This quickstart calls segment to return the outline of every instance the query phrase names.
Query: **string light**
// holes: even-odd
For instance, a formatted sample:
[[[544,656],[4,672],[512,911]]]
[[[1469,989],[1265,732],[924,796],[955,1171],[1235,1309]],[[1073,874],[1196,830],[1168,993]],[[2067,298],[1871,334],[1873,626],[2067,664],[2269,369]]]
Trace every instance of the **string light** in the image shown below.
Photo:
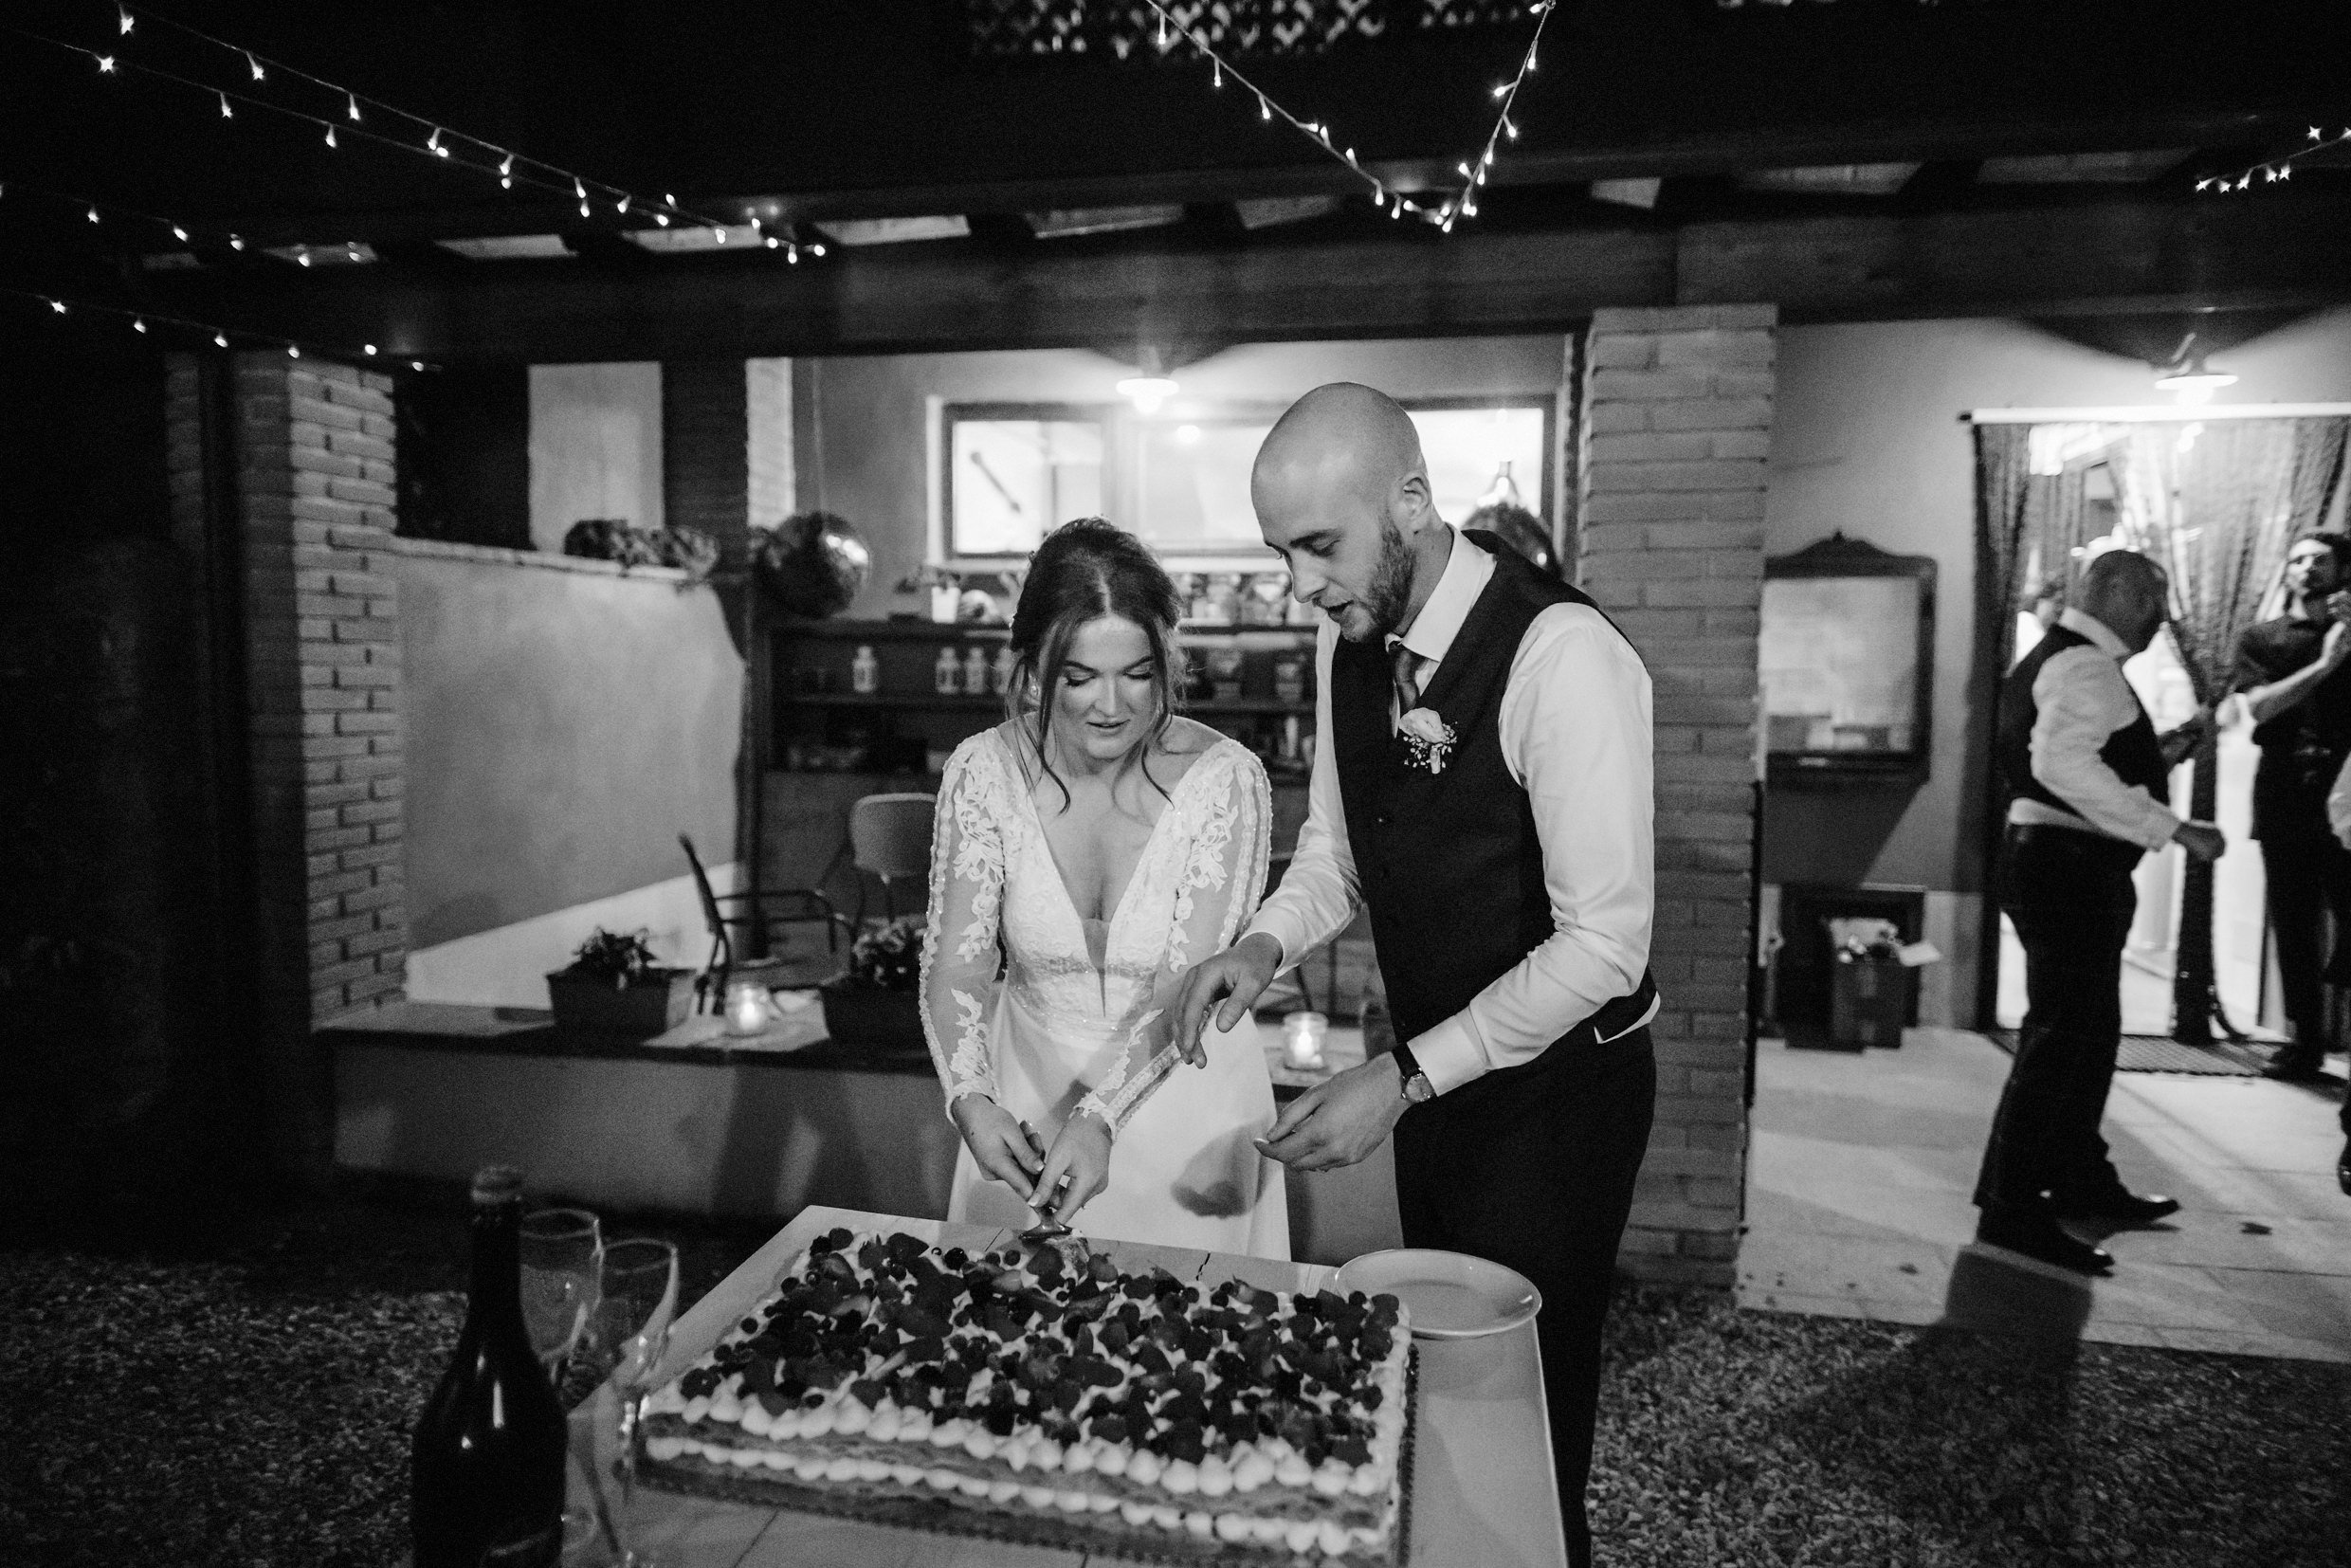
[[[146,310],[73,301],[21,289],[0,286],[0,296],[11,296],[46,304],[53,314],[61,316],[83,314],[117,317],[125,320],[131,330],[142,336],[152,336],[155,325],[174,326],[209,337],[214,347],[225,349],[232,346],[228,329],[213,323]],[[239,328],[236,337],[254,343],[280,348],[292,359],[303,359],[305,345],[313,353],[350,356],[350,350],[265,334],[259,334]],[[379,346],[370,342],[362,347],[358,355],[372,358],[380,356]],[[422,373],[430,367],[421,358],[408,361],[411,369]]]
[[[1302,119],[1275,101],[1212,45],[1205,31],[1180,23],[1165,0],[1143,0],[1157,18],[1162,50],[1171,46],[1171,26],[1182,31],[1185,40],[1212,64],[1212,88],[1220,90],[1229,73],[1256,98],[1260,121],[1270,123],[1277,115],[1372,187],[1375,209],[1385,208],[1393,220],[1408,212],[1449,232],[1457,217],[1476,215],[1475,190],[1488,181],[1501,139],[1517,140],[1520,130],[1511,113],[1520,88],[1538,66],[1538,45],[1558,0],[1532,0],[1525,9],[1537,22],[1517,73],[1489,88],[1489,100],[1499,104],[1496,120],[1485,138],[1474,168],[1466,158],[1456,165],[1464,185],[1456,195],[1431,207],[1387,191],[1383,181],[1362,168],[1352,146],[1341,150],[1324,122]]]
[[[345,119],[354,135],[488,173],[485,164],[494,159],[501,189],[512,190],[518,180],[543,189],[562,189],[567,182],[585,217],[592,214],[594,199],[613,199],[616,215],[628,216],[635,204],[629,191],[538,160],[522,158],[509,149],[452,130],[373,99],[368,106],[382,115],[429,132],[421,149],[415,141],[358,129],[365,114],[356,91],[168,17],[135,10],[118,0],[119,33],[127,36],[141,18],[206,43],[244,62],[250,81],[291,77],[345,99]],[[239,106],[282,115],[318,126],[327,148],[339,149],[341,142],[335,121],[263,99],[228,94],[226,89],[133,60],[123,60],[20,27],[5,27],[8,31],[89,59],[102,74],[118,75],[137,72],[213,95],[222,119],[234,119]],[[665,193],[657,223],[666,228],[673,218],[711,228],[724,244],[725,220],[680,207],[674,194]],[[454,142],[465,142],[468,157],[458,157]],[[517,170],[518,162],[529,165],[536,173]]]
[[[2233,173],[2197,179],[2196,191],[2225,193],[2248,190],[2258,173],[2265,184],[2290,181],[2295,161],[2299,158],[2351,143],[2351,125],[2330,137],[2322,125],[2307,126],[2305,143],[2282,158],[2251,166]]]

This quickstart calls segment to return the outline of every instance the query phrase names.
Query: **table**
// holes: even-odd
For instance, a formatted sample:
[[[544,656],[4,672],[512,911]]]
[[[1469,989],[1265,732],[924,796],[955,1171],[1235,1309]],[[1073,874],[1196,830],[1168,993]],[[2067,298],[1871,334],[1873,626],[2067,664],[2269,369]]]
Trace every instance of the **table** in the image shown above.
[[[1413,1568],[1553,1568],[1567,1561],[1532,1322],[1504,1333],[1468,1341],[1420,1341],[1409,1559]],[[1029,1548],[684,1496],[640,1487],[633,1517],[638,1547],[657,1553],[669,1568],[1109,1568],[1122,1559],[1097,1554]],[[678,1320],[659,1378],[676,1377],[764,1294],[812,1237],[834,1228],[907,1231],[938,1245],[985,1250],[1011,1243],[1008,1231],[811,1205]],[[1095,1244],[1124,1270],[1163,1267],[1181,1279],[1208,1284],[1229,1279],[1285,1290],[1319,1289],[1336,1270],[1326,1267],[1127,1243]],[[609,1455],[611,1421],[597,1422]]]

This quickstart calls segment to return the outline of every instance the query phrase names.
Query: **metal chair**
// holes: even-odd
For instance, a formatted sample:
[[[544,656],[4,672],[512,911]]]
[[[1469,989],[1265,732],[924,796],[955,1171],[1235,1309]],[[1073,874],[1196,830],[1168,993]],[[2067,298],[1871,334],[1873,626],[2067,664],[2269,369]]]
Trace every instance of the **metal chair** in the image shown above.
[[[896,887],[909,881],[919,888],[918,912],[927,899],[927,883],[936,798],[923,793],[887,793],[863,796],[852,805],[847,823],[853,864],[859,875],[859,901],[853,927],[863,931],[866,921],[865,877],[871,876],[882,884],[885,921],[897,916]]]
[[[713,945],[702,974],[696,979],[697,1011],[716,1011],[723,1006],[729,975],[738,968],[781,969],[787,960],[766,958],[771,926],[822,921],[826,931],[828,957],[825,974],[803,977],[811,984],[830,976],[844,930],[854,939],[855,929],[824,893],[811,888],[767,889],[753,887],[723,895],[716,894],[689,836],[681,832],[678,839],[686,855]],[[735,937],[738,927],[743,932],[747,957],[738,963]],[[727,905],[741,906],[731,913]]]

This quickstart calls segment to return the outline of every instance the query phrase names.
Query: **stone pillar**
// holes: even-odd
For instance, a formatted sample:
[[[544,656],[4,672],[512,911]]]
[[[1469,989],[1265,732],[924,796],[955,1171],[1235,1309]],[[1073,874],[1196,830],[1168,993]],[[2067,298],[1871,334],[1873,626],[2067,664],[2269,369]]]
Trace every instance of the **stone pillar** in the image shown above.
[[[1776,307],[1753,305],[1599,310],[1588,337],[1577,578],[1640,649],[1654,684],[1657,901],[1651,961],[1663,1000],[1653,1030],[1659,1065],[1657,1118],[1620,1258],[1627,1270],[1645,1279],[1720,1285],[1734,1284],[1744,1194],[1748,1000],[1758,740],[1758,651],[1766,466],[1775,391]]]
[[[259,980],[264,1037],[259,1053],[276,1160],[289,1174],[319,1180],[331,1169],[334,1105],[325,1059],[309,1038],[314,1026],[337,1014],[400,998],[406,952],[399,616],[391,559],[396,486],[392,384],[389,376],[322,360],[255,352],[235,357],[231,428],[208,449],[233,453],[233,519],[242,551]],[[185,506],[201,488],[203,443],[191,360],[172,369],[171,451],[175,499]]]

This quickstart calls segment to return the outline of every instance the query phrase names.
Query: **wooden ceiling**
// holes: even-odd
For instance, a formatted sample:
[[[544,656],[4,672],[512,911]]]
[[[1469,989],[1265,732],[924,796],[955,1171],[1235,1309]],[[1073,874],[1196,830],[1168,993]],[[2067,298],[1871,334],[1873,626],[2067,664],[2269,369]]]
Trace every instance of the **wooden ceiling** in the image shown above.
[[[2331,0],[1560,0],[1478,217],[1449,235],[1378,215],[1352,173],[1276,124],[1185,49],[1016,55],[977,46],[974,22],[1013,9],[1132,34],[1149,16],[1130,0],[792,0],[756,7],[468,5],[301,9],[218,0],[174,6],[173,18],[444,123],[700,211],[830,246],[796,267],[740,245],[685,249],[629,216],[519,191],[437,160],[359,144],[325,149],[314,126],[250,112],[226,120],[200,92],[150,77],[105,77],[55,45],[0,31],[0,180],[187,220],[197,242],[0,195],[0,282],[333,340],[360,337],[435,360],[556,359],[1560,328],[1599,305],[1768,299],[1798,320],[1970,313],[2093,316],[2306,308],[2351,299],[2351,174],[2311,164],[2287,187],[2199,196],[2195,182],[2274,156],[2351,115],[2351,9]],[[1325,119],[1392,188],[1438,193],[1491,125],[1490,85],[1515,69],[1532,23],[1494,0],[1226,0],[1213,14],[1311,20],[1377,10],[1382,36],[1243,55],[1249,76],[1299,114]],[[233,55],[143,23],[125,57],[197,81],[244,85]],[[44,0],[7,21],[54,42],[99,46],[116,30],[114,5]],[[1462,27],[1419,27],[1453,3]]]

